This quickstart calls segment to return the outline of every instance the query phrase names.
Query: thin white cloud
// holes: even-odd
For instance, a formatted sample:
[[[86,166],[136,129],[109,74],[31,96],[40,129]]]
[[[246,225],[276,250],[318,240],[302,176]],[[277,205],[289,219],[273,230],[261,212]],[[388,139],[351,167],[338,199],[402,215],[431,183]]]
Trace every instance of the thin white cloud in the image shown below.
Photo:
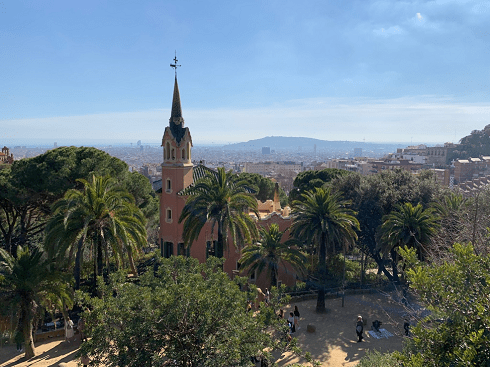
[[[404,34],[406,32],[399,26],[392,26],[388,28],[382,28],[373,30],[373,33],[378,36],[387,37]]]
[[[247,109],[206,109],[184,110],[185,125],[190,128],[194,143],[221,143],[245,141],[272,135],[312,137],[327,140],[345,140],[375,142],[407,142],[411,140],[423,142],[455,142],[475,129],[480,129],[490,122],[490,103],[483,104],[469,103],[455,103],[449,98],[439,98],[432,96],[417,96],[419,97],[381,100],[358,99],[354,102],[349,100],[320,98],[288,101],[282,104],[269,108]],[[0,132],[0,139],[4,140],[11,136],[29,139],[52,139],[62,146],[64,140],[82,139],[91,140],[97,139],[108,140],[159,142],[168,123],[169,109],[125,113],[121,112],[91,115],[15,120],[10,120],[7,128]]]

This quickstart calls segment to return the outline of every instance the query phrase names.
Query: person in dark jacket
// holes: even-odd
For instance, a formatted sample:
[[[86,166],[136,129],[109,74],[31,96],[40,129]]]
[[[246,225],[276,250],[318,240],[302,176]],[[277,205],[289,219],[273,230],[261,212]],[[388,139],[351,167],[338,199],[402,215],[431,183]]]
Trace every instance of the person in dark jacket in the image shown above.
[[[356,333],[358,337],[358,342],[362,342],[363,336],[363,321],[362,316],[358,316],[357,318],[356,329]]]
[[[295,306],[294,311],[294,315],[295,329],[298,330],[300,329],[299,324],[300,314],[297,306]]]

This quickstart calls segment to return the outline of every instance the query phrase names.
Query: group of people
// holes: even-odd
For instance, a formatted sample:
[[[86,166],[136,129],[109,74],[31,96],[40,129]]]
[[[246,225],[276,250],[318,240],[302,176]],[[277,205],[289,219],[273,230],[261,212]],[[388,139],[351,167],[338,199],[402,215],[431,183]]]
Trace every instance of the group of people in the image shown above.
[[[300,329],[299,322],[300,318],[300,314],[299,310],[297,306],[294,306],[294,311],[289,313],[289,317],[287,318],[287,322],[289,330],[288,333],[288,339],[291,339],[291,335]],[[284,319],[284,310],[280,309],[278,316],[279,319]]]

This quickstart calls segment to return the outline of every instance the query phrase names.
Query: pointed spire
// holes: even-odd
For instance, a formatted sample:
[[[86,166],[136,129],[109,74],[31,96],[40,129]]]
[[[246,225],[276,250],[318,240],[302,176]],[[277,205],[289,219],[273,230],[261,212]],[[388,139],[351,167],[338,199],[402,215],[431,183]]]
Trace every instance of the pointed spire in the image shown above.
[[[178,61],[175,55],[174,64],[170,64],[171,67],[175,69],[175,77],[173,97],[172,103],[171,116],[169,122],[170,130],[179,145],[185,133],[184,122],[182,115],[182,111],[178,84],[176,70],[176,69],[181,66],[177,64]]]
[[[182,118],[182,111],[181,106],[179,89],[177,80],[177,76],[175,76],[174,90],[173,95],[172,107],[171,114],[171,120],[173,120],[173,118]]]

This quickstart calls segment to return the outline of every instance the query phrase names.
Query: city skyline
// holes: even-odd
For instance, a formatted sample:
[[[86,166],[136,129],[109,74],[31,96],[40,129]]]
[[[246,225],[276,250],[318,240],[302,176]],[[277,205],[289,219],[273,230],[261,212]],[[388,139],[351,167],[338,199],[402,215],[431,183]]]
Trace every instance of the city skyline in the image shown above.
[[[490,22],[490,1],[440,1],[427,2],[347,1],[340,5],[314,1],[301,4],[290,1],[249,2],[245,3],[144,1],[137,4],[112,4],[94,1],[79,3],[55,1],[44,3],[33,1],[0,3],[0,63],[4,88],[0,93],[0,139],[4,146],[35,139],[56,142],[61,145],[82,141],[159,143],[169,118],[174,74],[169,66],[176,50],[179,63],[178,77],[184,119],[192,134],[194,144],[223,144],[247,141],[268,136],[294,136],[343,141],[436,143],[453,142],[488,124],[490,111],[488,51]]]

